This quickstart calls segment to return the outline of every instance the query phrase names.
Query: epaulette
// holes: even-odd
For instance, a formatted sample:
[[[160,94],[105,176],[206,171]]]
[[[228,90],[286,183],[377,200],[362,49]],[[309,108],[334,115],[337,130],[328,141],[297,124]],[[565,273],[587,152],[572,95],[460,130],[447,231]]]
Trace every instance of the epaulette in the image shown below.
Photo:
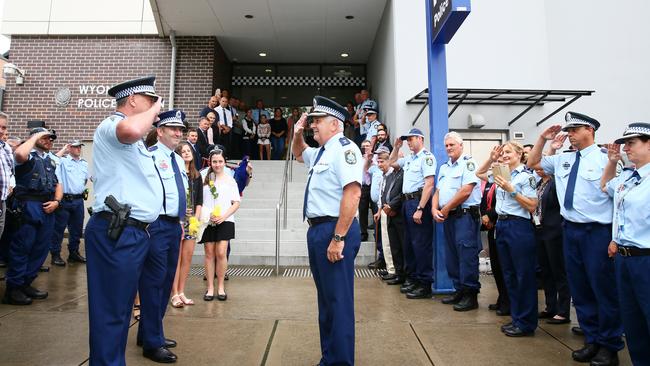
[[[623,167],[622,170],[625,171],[633,171],[636,170],[632,167]]]
[[[158,146],[154,145],[150,146],[147,150],[150,152],[152,152],[158,149]]]
[[[343,146],[349,145],[352,142],[346,137],[341,137],[339,140],[340,144]]]
[[[431,152],[427,150],[423,150],[425,155],[432,155]]]
[[[468,160],[472,159],[472,157],[468,155],[466,155],[465,157],[464,155],[464,160]]]

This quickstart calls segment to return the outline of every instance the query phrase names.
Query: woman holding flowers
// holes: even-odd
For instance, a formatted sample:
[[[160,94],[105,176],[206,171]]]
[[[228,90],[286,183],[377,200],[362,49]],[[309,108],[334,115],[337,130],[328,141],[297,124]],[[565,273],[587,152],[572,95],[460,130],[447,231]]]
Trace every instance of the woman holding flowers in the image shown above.
[[[188,142],[181,142],[177,148],[176,151],[182,158],[185,163],[185,167],[189,181],[187,193],[187,211],[183,221],[184,235],[181,244],[178,264],[173,284],[172,291],[171,305],[176,308],[180,308],[186,305],[193,305],[194,301],[184,295],[185,284],[189,274],[192,258],[196,242],[196,236],[198,232],[200,211],[196,208],[201,206],[203,201],[203,184],[200,173],[196,170],[193,158],[192,148]]]
[[[212,301],[215,296],[214,286],[215,256],[217,260],[216,270],[217,274],[217,291],[216,296],[218,300],[223,301],[227,299],[224,286],[224,279],[227,269],[227,258],[226,254],[229,240],[235,238],[235,231],[234,214],[240,206],[240,197],[236,181],[225,171],[226,165],[222,150],[216,149],[209,153],[209,168],[202,183],[203,197],[202,205],[197,207],[200,225],[197,237],[200,238],[199,243],[205,244],[205,264],[208,287],[204,297],[204,301]]]

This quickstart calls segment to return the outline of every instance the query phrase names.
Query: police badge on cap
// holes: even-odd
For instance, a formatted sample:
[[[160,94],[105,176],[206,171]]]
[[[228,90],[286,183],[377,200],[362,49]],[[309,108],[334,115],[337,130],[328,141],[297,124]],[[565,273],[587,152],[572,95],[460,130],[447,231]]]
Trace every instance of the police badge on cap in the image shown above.
[[[157,98],[159,98],[155,91],[155,76],[149,76],[142,78],[131,80],[118,84],[114,86],[108,90],[108,94],[118,100],[125,98],[131,95],[138,94],[142,94]]]
[[[313,111],[307,115],[312,116],[320,117],[328,115],[332,116],[342,122],[349,119],[349,114],[346,108],[337,103],[332,100],[325,97],[320,96],[316,96],[313,100]]]
[[[600,123],[595,119],[580,113],[574,112],[567,112],[565,116],[566,125],[562,129],[562,131],[567,131],[569,128],[573,128],[583,126],[593,128],[595,132],[600,127]]]
[[[184,122],[185,117],[185,113],[180,110],[173,109],[162,113],[158,114],[159,121],[155,123],[155,127],[177,127],[186,128],[186,124]]]

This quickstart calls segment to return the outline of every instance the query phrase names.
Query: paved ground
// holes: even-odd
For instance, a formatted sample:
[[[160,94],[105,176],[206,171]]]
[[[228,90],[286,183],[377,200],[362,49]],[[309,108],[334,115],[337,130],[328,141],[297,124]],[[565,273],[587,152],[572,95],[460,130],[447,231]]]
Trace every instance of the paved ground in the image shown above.
[[[499,326],[509,321],[509,317],[498,317],[486,307],[495,300],[496,292],[492,276],[481,277],[483,288],[479,298],[481,309],[467,313],[459,313],[440,303],[440,297],[429,300],[406,300],[397,287],[384,285],[378,278],[356,278],[356,362],[360,365],[572,365],[571,350],[582,346],[582,338],[571,334],[569,325],[547,325],[543,322],[533,338],[512,339],[500,334]],[[179,357],[178,365],[314,365],[319,359],[316,295],[311,278],[259,277],[233,277],[227,282],[228,302],[203,302],[204,284],[200,276],[191,276],[187,293],[198,304],[178,310],[170,307],[165,319],[166,335],[178,341],[179,345],[174,351]],[[35,282],[36,287],[50,291],[49,298],[26,307],[0,305],[0,365],[87,365],[87,307],[85,265],[69,265],[64,268],[52,268],[51,272],[42,274]],[[132,325],[127,348],[127,365],[155,365],[141,356],[141,349],[135,346],[136,327]],[[632,365],[625,349],[620,355],[622,365]],[[0,292],[4,293],[4,282],[0,282]]]

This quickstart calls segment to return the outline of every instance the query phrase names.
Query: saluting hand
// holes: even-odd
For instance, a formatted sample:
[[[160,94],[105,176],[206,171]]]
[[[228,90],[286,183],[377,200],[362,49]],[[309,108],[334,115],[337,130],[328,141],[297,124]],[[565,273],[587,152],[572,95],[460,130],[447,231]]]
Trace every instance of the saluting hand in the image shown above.
[[[302,133],[305,127],[308,114],[304,112],[303,112],[300,119],[295,123],[294,128],[294,135],[298,135]]]
[[[558,133],[554,138],[552,143],[550,145],[552,149],[558,150],[562,148],[564,143],[568,136],[568,134],[562,133]]]
[[[622,159],[620,152],[620,144],[616,144],[614,143],[612,144],[607,144],[605,145],[607,149],[608,157],[609,161],[616,163]]]
[[[492,150],[490,154],[490,161],[492,162],[497,162],[502,153],[502,146],[500,145],[496,145]]]
[[[328,260],[332,263],[334,263],[343,259],[344,257],[342,253],[344,246],[344,242],[343,240],[339,242],[336,241],[332,239],[327,249],[327,256]]]
[[[403,144],[403,140],[402,139],[398,137],[395,141],[394,144],[394,149],[399,149],[401,148]]]
[[[562,127],[559,125],[553,125],[544,130],[540,136],[546,140],[553,140],[560,131],[561,131]]]

